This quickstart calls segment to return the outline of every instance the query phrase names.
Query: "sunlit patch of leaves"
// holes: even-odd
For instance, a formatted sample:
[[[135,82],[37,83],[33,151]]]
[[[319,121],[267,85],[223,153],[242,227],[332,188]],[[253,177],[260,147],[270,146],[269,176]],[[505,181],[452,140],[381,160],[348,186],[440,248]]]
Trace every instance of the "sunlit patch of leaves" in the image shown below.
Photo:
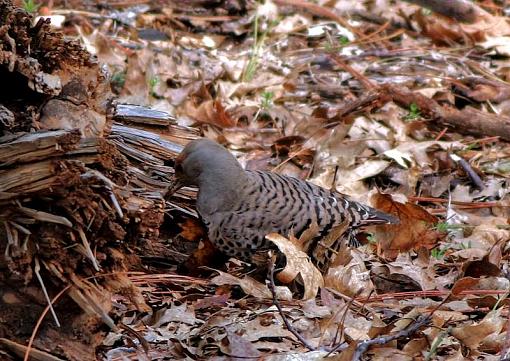
[[[37,1],[31,0],[24,0],[22,4],[23,9],[29,13],[34,14],[32,13],[36,13],[41,5],[36,2]]]
[[[407,115],[404,118],[404,120],[408,121],[412,121],[416,120],[421,117],[421,112],[417,104],[415,103],[411,103],[409,107],[409,111]]]

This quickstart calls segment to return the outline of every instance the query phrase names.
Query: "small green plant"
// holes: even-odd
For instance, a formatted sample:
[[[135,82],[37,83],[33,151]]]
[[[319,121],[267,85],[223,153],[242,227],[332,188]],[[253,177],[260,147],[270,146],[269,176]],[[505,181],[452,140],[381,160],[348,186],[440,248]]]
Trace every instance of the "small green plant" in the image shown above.
[[[436,337],[433,341],[430,347],[430,351],[426,353],[425,357],[425,361],[429,361],[435,359],[436,359],[436,355],[440,345],[445,341],[452,330],[452,329],[451,325],[448,329],[441,331]]]
[[[464,151],[466,151],[480,148],[480,144],[476,141],[466,146],[463,150]]]
[[[409,107],[409,113],[403,118],[408,121],[412,121],[417,119],[421,117],[421,112],[417,104],[415,103],[411,103]]]
[[[464,242],[460,244],[461,249],[467,249],[472,248],[472,245],[470,240],[468,243],[464,243]]]
[[[447,252],[447,248],[442,249],[436,248],[435,248],[431,250],[431,256],[438,260],[442,259],[446,253]]]
[[[265,110],[269,110],[273,105],[273,103],[274,93],[270,91],[264,91],[261,95],[261,108]]]
[[[258,35],[258,14],[255,15],[253,29],[253,37],[254,37],[251,56],[245,69],[244,70],[242,78],[243,81],[250,81],[253,79],[258,63],[259,53],[261,44],[259,44]]]
[[[123,69],[122,71],[118,71],[112,74],[111,79],[110,77],[110,82],[114,88],[122,89],[125,83],[126,77],[126,73]]]
[[[440,222],[436,224],[436,227],[435,227],[438,232],[447,232],[450,226],[448,223],[444,222]]]
[[[253,26],[253,44],[250,58],[243,72],[242,77],[243,82],[252,80],[256,72],[259,61],[261,50],[267,35],[272,28],[274,26],[278,24],[278,20],[269,22],[266,30],[260,34],[259,31],[259,17],[256,13]]]
[[[155,88],[156,86],[160,81],[159,77],[158,77],[154,75],[154,76],[151,77],[149,81],[149,91],[151,95],[151,96],[156,97]]]
[[[434,229],[439,232],[447,232],[451,230],[460,229],[467,229],[475,227],[471,225],[455,224],[450,224],[446,222],[439,222],[435,225]]]
[[[344,46],[350,43],[350,41],[347,37],[342,35],[343,36],[340,36],[338,40],[341,46]]]
[[[333,45],[328,39],[324,44],[324,48],[326,52],[332,52],[336,50],[336,49]]]
[[[33,14],[37,12],[40,6],[41,5],[37,3],[33,0],[23,0],[22,6],[25,11],[29,13]]]
[[[368,233],[367,238],[368,242],[371,244],[376,244],[377,242],[376,236],[372,233]]]

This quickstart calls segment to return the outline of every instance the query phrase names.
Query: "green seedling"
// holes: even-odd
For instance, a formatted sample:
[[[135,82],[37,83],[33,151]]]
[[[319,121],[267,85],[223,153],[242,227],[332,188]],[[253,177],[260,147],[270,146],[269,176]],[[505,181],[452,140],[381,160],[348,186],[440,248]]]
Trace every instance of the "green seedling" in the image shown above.
[[[37,3],[33,0],[24,0],[22,4],[23,9],[27,12],[33,14],[37,12],[40,6],[41,5]]]
[[[415,103],[411,103],[409,107],[409,113],[403,118],[408,121],[412,121],[417,119],[421,117],[421,112],[417,104]]]
[[[262,99],[261,100],[261,108],[265,110],[269,110],[273,105],[273,103],[274,93],[270,91],[264,91],[261,95]]]

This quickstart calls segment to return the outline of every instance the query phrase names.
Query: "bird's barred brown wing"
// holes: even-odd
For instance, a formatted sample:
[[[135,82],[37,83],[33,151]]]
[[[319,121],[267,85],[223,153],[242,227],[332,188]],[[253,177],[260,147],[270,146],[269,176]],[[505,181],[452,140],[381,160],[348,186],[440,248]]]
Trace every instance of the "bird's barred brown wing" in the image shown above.
[[[231,209],[215,213],[204,219],[209,231],[209,237],[219,249],[231,256],[247,259],[256,250],[268,247],[265,237],[268,233],[276,232],[286,236],[291,232],[297,237],[314,223],[318,226],[319,235],[309,246],[308,253],[312,255],[325,252],[317,252],[318,243],[320,238],[328,233],[334,227],[346,222],[352,227],[363,225],[368,222],[386,222],[378,218],[378,212],[371,208],[349,200],[340,195],[296,178],[258,171],[247,171],[249,179],[236,202]]]
[[[293,177],[279,175],[274,173],[256,171],[248,173],[254,181],[260,187],[256,190],[250,189],[246,197],[248,200],[254,196],[258,199],[258,209],[268,209],[274,216],[273,220],[278,223],[278,231],[288,232],[292,229],[298,235],[308,228],[315,221],[321,233],[328,233],[332,227],[342,224],[346,219],[353,228],[369,224],[395,222],[393,217],[370,207],[351,200],[340,194]]]

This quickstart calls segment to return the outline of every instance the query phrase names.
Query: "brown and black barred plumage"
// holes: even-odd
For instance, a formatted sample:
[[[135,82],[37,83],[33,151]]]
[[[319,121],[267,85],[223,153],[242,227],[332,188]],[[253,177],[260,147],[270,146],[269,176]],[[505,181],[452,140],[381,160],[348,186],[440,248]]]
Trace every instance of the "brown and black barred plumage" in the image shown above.
[[[344,196],[296,178],[262,171],[245,171],[231,153],[219,144],[207,139],[199,139],[189,143],[177,158],[175,166],[175,182],[171,188],[172,192],[184,185],[199,186],[197,209],[208,229],[209,238],[219,250],[230,256],[248,260],[254,252],[268,246],[265,236],[270,233],[276,232],[286,236],[292,231],[294,235],[299,235],[313,224],[318,225],[320,234],[317,238],[326,234],[334,227],[347,221],[351,231],[361,226],[382,223],[399,223],[394,217],[348,199]],[[307,253],[312,255],[319,242],[311,242]],[[325,260],[316,260],[320,265]]]

